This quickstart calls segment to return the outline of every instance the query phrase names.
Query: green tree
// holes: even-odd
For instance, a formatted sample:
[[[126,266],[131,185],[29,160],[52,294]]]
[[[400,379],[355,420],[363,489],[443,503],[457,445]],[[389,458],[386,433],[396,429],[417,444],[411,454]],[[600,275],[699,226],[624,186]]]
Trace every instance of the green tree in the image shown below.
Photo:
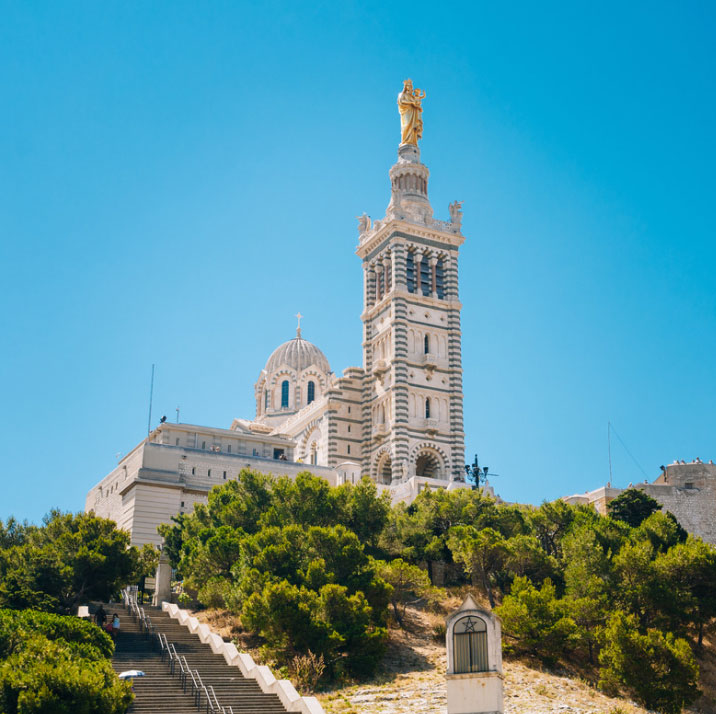
[[[81,602],[89,600],[106,600],[132,580],[137,571],[139,552],[135,547],[130,547],[129,533],[117,529],[113,521],[96,517],[93,513],[70,514],[53,511],[44,519],[43,527],[29,529],[20,543],[0,551],[0,606],[16,608],[32,608],[73,614]]]
[[[626,543],[612,561],[615,580],[613,595],[616,602],[626,611],[637,616],[642,627],[652,626],[658,613],[658,593],[659,585],[654,565],[654,560],[656,553],[650,541],[646,539],[640,541]]]
[[[392,587],[390,601],[396,621],[400,627],[404,628],[404,618],[407,605],[416,604],[433,593],[433,589],[428,574],[418,566],[412,565],[399,558],[389,562],[379,562],[378,572],[381,578]]]
[[[599,656],[600,668],[599,686],[609,693],[626,692],[645,707],[666,714],[679,714],[683,708],[696,700],[700,694],[698,687],[699,669],[687,641],[655,629],[647,629],[645,633],[640,632],[637,617],[616,611],[601,634],[602,648]]]
[[[377,485],[365,475],[357,485],[346,484],[338,489],[339,494],[342,489],[346,496],[340,510],[340,522],[331,525],[343,525],[356,534],[361,542],[372,550],[376,549],[380,537],[387,525],[390,511],[390,495],[386,492],[378,496]]]
[[[233,567],[240,557],[242,540],[245,535],[243,531],[224,525],[214,528],[204,528],[198,533],[198,537],[188,540],[184,546],[184,552],[180,561],[180,568],[185,574],[185,583],[188,588],[197,591],[200,601],[210,607],[222,607],[226,605]]]
[[[475,584],[480,584],[487,596],[491,607],[495,608],[495,600],[493,592],[493,580],[499,569],[503,566],[508,554],[507,541],[500,533],[489,527],[478,530],[472,526],[457,526],[452,528],[449,535],[448,544],[453,554],[455,561],[463,565],[465,572],[471,576]]]
[[[660,510],[661,506],[657,501],[647,494],[640,490],[635,488],[629,488],[622,493],[617,497],[608,503],[607,508],[609,515],[613,518],[624,522],[634,528],[638,527],[645,520],[653,513]]]
[[[594,653],[597,642],[598,628],[604,624],[610,600],[609,593],[612,581],[609,559],[600,544],[597,535],[591,526],[585,525],[576,528],[563,539],[565,594],[564,602],[567,612],[576,624],[576,643],[586,650],[590,663],[594,663]]]
[[[716,619],[716,548],[691,535],[685,542],[679,543],[657,557],[653,565],[657,587],[657,597],[664,626],[675,632],[694,634],[697,638],[697,645],[701,648],[706,628]]]
[[[34,529],[35,527],[28,524],[27,521],[21,523],[11,516],[5,524],[0,519],[0,550],[4,550],[13,546],[22,545],[28,533]]]
[[[242,612],[242,621],[245,626],[259,633],[265,638],[268,648],[282,663],[298,653],[311,652],[324,658],[330,674],[334,675],[344,670],[354,675],[364,675],[373,672],[384,652],[387,635],[387,629],[375,625],[372,611],[363,593],[349,594],[346,587],[335,584],[326,584],[317,591],[283,581],[269,583],[260,591],[256,591],[246,600]]]
[[[390,555],[398,556],[415,564],[426,562],[433,582],[433,562],[452,562],[452,552],[447,543],[450,529],[459,525],[472,525],[476,527],[487,525],[496,517],[497,507],[494,500],[480,490],[457,489],[453,491],[441,489],[435,491],[423,490],[408,508],[400,505],[393,509],[381,544]]]
[[[648,540],[656,551],[664,552],[676,544],[685,540],[687,535],[673,515],[668,512],[656,511],[645,519],[636,527],[631,535],[633,541]]]
[[[295,479],[287,476],[281,477],[275,481],[271,494],[271,505],[261,515],[259,520],[260,526],[283,526],[288,524],[326,526],[335,525],[338,521],[341,493],[336,489],[332,489],[325,479],[317,477],[306,471],[298,474]]]
[[[495,611],[502,620],[505,635],[514,642],[506,645],[506,649],[517,652],[532,654],[552,663],[572,648],[577,632],[577,626],[568,613],[565,603],[557,598],[555,586],[547,578],[539,590],[525,577],[516,577],[510,593]]]
[[[513,574],[517,576],[526,576],[533,582],[541,582],[548,577],[553,577],[559,566],[557,561],[553,556],[548,556],[534,535],[516,535],[506,540],[506,553],[505,566]]]
[[[112,640],[97,627],[77,618],[30,611],[0,610],[0,710],[5,714],[75,714],[79,712],[90,712],[98,714],[124,714],[132,698],[129,684],[118,679],[109,662],[113,649]]]
[[[147,577],[153,577],[157,569],[160,555],[160,551],[152,544],[145,544],[138,549],[135,572],[133,578],[139,585],[139,589],[141,592],[143,601],[145,590],[145,581]]]
[[[531,510],[528,515],[533,531],[546,553],[551,556],[561,557],[561,540],[568,532],[578,515],[583,514],[585,509],[570,505],[559,499],[552,502],[545,502],[539,508]]]

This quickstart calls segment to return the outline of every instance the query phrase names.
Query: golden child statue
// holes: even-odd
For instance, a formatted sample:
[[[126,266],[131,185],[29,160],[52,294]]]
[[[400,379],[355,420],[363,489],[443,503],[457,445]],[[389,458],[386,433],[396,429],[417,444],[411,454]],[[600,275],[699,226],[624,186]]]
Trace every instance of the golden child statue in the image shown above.
[[[401,118],[401,144],[412,144],[417,146],[418,140],[422,138],[423,128],[421,100],[425,98],[426,94],[423,90],[413,88],[412,80],[406,78],[402,92],[398,96],[398,106]]]

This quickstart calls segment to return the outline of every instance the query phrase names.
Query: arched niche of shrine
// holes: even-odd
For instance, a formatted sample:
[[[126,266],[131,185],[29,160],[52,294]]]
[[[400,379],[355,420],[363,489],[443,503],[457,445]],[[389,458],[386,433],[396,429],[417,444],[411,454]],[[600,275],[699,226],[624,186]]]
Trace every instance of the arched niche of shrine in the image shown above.
[[[502,673],[501,630],[500,620],[494,615],[479,608],[472,597],[468,594],[460,608],[449,616],[446,623],[446,643],[448,658],[448,674],[457,674],[494,671]]]
[[[503,711],[503,697],[501,635],[501,624],[498,617],[478,607],[472,596],[467,595],[461,607],[447,618],[446,625],[447,673],[447,714],[495,714]]]

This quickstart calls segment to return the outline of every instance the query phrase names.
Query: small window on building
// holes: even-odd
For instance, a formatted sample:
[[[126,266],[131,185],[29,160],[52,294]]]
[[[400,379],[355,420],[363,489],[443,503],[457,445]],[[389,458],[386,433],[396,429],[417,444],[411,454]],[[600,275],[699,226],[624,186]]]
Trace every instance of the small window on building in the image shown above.
[[[430,398],[426,398],[425,403],[425,418],[428,419],[431,417],[430,404]]]
[[[428,334],[425,334],[424,339],[424,353],[429,355],[430,351],[430,339]]]
[[[350,415],[351,412],[351,408],[349,405],[347,410]]]
[[[686,482],[685,484],[685,488],[688,489],[693,489],[694,487],[694,483],[692,482]]]
[[[227,476],[227,471],[223,471],[223,479],[226,480]]]
[[[350,434],[351,430],[351,425],[348,425],[347,428],[347,430]]]
[[[350,445],[347,445],[347,453],[349,454],[351,453],[351,449]]]
[[[207,477],[210,478],[211,478],[211,469],[208,469],[207,473]]]
[[[196,468],[194,467],[192,467],[192,475],[196,475]]]
[[[264,410],[267,410],[269,406],[269,394],[268,390],[264,390]]]
[[[203,441],[202,444],[202,449],[206,449],[206,441]]]
[[[185,503],[183,500],[181,503],[181,508],[184,508],[185,504]]]
[[[281,387],[281,407],[286,409],[289,405],[289,383],[287,380],[283,380]]]
[[[313,402],[315,398],[315,384],[312,380],[308,382],[307,397],[307,403],[309,404]]]
[[[231,445],[227,445],[227,453],[231,453],[231,449],[232,449]]]

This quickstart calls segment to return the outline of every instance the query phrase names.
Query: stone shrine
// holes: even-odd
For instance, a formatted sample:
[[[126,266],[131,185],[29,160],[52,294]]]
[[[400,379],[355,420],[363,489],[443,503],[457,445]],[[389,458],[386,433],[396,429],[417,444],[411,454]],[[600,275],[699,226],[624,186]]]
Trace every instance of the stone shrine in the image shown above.
[[[460,608],[448,617],[446,625],[447,671],[447,714],[501,714],[503,710],[503,688],[501,626],[500,620],[494,615],[479,608],[469,593]]]

